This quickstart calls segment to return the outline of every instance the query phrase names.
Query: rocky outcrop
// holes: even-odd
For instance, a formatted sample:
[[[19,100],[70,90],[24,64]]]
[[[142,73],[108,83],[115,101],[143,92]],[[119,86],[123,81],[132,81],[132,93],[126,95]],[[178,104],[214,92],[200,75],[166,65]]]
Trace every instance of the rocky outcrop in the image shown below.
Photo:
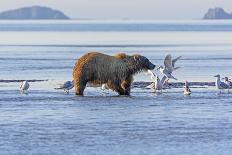
[[[230,13],[225,12],[224,9],[218,7],[213,9],[211,7],[205,15],[204,15],[203,19],[232,19],[232,14]]]
[[[70,19],[70,18],[60,11],[51,9],[52,8],[37,6],[34,6],[30,7],[26,7],[13,10],[5,11],[1,13],[0,14],[0,19],[17,19],[15,20],[24,19],[28,20],[43,19]]]

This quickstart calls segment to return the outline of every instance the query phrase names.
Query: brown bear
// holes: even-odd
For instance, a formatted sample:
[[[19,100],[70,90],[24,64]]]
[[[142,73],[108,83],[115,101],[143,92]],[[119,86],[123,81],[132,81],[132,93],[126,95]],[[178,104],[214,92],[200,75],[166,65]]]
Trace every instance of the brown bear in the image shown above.
[[[119,93],[119,95],[130,95],[130,87],[133,80],[133,75],[141,71],[146,70],[153,70],[156,66],[150,62],[146,57],[139,55],[135,55],[129,56],[123,53],[121,53],[115,56],[111,56],[104,54],[96,52],[90,52],[79,58],[74,67],[73,75],[74,81],[75,91],[76,95],[83,95],[83,93],[87,83],[92,83],[101,84],[106,83],[110,89]]]
[[[108,85],[106,84],[108,83],[101,83],[101,81],[95,80],[96,81],[89,82],[88,81],[87,86],[94,87],[100,87],[101,85],[101,88],[103,84],[104,85],[104,89],[109,89]],[[119,59],[124,60],[122,59],[127,60],[124,58],[126,58],[129,56],[124,53],[120,52],[119,52],[115,55],[114,56],[114,57]]]
[[[109,89],[108,85],[106,84],[108,83],[101,83],[101,81],[96,80],[93,82],[88,82],[87,86],[94,87],[100,87],[101,85],[101,88],[103,84],[104,85],[104,89]],[[115,55],[114,56],[114,57],[119,59],[124,60],[122,59],[127,60],[124,58],[126,58],[129,56],[124,53],[120,52],[119,52]]]

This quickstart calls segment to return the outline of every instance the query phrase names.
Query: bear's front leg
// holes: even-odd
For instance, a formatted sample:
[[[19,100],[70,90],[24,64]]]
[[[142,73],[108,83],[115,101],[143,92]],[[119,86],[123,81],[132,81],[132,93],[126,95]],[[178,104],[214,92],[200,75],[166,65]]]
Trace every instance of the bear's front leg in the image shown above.
[[[75,92],[76,95],[82,96],[84,92],[84,90],[86,86],[87,82],[85,81],[74,80]]]

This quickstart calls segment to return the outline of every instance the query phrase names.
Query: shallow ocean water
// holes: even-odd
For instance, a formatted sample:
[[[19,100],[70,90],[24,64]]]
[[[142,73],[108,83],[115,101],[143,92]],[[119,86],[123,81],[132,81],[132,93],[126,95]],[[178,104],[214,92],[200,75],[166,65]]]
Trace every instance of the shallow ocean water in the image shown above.
[[[232,131],[231,106],[232,94],[223,93],[219,94],[217,91],[197,89],[191,96],[184,96],[181,90],[177,89],[158,95],[152,93],[148,90],[135,89],[130,97],[120,97],[114,94],[102,93],[98,94],[101,90],[97,88],[88,88],[86,97],[77,97],[72,94],[68,95],[61,92],[52,91],[32,90],[26,95],[21,95],[16,90],[0,91],[1,98],[0,103],[1,110],[0,117],[1,131],[0,137],[1,141],[0,144],[1,154],[7,153],[20,154],[209,154],[230,154],[231,150]]]
[[[215,154],[230,154],[232,150],[232,93],[226,91],[220,92],[210,86],[199,87],[195,86],[191,88],[192,92],[191,96],[183,96],[183,88],[166,89],[162,94],[155,94],[143,87],[137,87],[132,89],[131,97],[119,96],[115,93],[110,91],[104,91],[99,88],[93,88],[87,87],[84,98],[75,96],[72,89],[70,96],[61,91],[54,90],[57,84],[72,79],[72,70],[76,59],[88,51],[100,51],[112,55],[119,51],[123,51],[129,54],[140,53],[146,56],[156,65],[161,65],[166,54],[170,53],[174,58],[182,54],[182,59],[175,64],[182,67],[174,73],[180,82],[188,81],[209,82],[215,81],[214,75],[219,73],[223,76],[231,77],[232,55],[231,22],[223,22],[219,25],[212,22],[170,22],[158,22],[148,24],[134,23],[136,25],[125,23],[111,23],[111,25],[98,24],[98,29],[94,29],[96,22],[90,23],[86,30],[86,23],[76,28],[77,22],[64,21],[48,25],[46,21],[28,23],[7,21],[7,26],[0,22],[0,34],[7,39],[0,38],[0,80],[20,80],[27,79],[48,80],[43,82],[31,82],[28,94],[19,94],[19,83],[13,82],[8,83],[0,82],[0,154],[121,154],[190,154],[194,155]],[[150,77],[142,72],[135,77],[135,81],[150,81]],[[21,38],[25,34],[25,40]]]

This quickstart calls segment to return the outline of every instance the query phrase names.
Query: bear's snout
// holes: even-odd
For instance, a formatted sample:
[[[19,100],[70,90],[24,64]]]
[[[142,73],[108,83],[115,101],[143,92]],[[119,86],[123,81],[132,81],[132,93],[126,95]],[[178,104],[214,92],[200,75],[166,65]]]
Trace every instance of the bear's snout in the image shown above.
[[[151,63],[150,62],[149,69],[151,70],[155,69],[156,65],[155,65]]]
[[[151,70],[155,69],[156,65],[155,65],[151,62],[148,60],[147,62],[147,66],[146,64],[147,69]]]

